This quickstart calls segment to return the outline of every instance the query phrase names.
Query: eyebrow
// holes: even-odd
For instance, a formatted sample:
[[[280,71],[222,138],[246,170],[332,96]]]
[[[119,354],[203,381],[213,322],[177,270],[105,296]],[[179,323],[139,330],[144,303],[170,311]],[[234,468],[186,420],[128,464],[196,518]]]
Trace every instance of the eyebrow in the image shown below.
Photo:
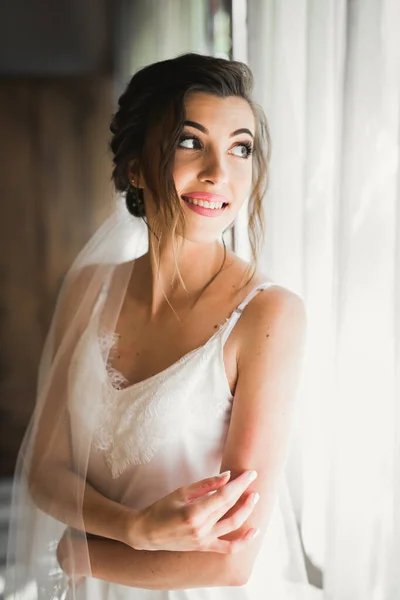
[[[197,129],[203,133],[207,135],[209,134],[209,130],[199,123],[192,121],[186,121],[185,120],[184,125],[192,127]],[[244,133],[250,135],[254,140],[254,136],[252,132],[247,128],[239,128],[231,133],[228,137],[233,137],[237,135],[242,134]]]

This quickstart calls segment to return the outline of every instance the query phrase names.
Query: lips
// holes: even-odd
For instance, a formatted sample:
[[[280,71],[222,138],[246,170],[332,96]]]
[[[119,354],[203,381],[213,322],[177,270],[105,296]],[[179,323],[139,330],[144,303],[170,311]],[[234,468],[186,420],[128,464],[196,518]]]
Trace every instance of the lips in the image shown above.
[[[181,197],[186,203],[190,203],[192,205],[197,205],[199,201],[203,204],[207,203],[209,204],[213,204],[213,205],[210,210],[218,210],[222,208],[227,208],[228,204],[227,202],[223,200],[205,200],[196,196],[188,196],[182,195]],[[218,203],[218,205],[222,205],[222,207],[220,206],[216,207],[215,204]],[[205,207],[203,208],[211,208],[209,207],[203,206]]]
[[[228,204],[227,200],[224,196],[217,194],[206,192],[190,192],[183,195],[181,196],[184,198],[189,198],[194,199],[211,202],[222,202]]]
[[[190,194],[181,196],[184,201],[186,206],[193,211],[203,216],[210,217],[217,217],[223,213],[226,209],[228,205],[225,198],[218,196],[214,194],[202,194],[201,198],[195,192]],[[214,202],[223,203],[221,207],[217,208],[212,208],[191,203],[191,200],[198,201],[203,203],[207,202],[209,203]]]

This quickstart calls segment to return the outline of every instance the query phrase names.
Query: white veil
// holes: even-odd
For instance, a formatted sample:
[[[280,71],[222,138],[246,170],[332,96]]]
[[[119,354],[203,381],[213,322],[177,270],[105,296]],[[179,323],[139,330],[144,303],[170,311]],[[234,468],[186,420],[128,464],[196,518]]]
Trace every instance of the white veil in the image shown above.
[[[119,206],[93,236],[79,254],[67,274],[60,292],[40,361],[36,405],[18,456],[13,487],[4,598],[37,598],[60,599],[65,597],[68,587],[74,587],[74,578],[68,581],[58,564],[56,552],[59,541],[66,528],[59,506],[59,485],[64,485],[74,508],[73,525],[75,530],[84,531],[82,504],[93,429],[99,416],[95,400],[102,392],[104,381],[100,373],[87,373],[78,398],[75,390],[72,398],[69,383],[69,373],[73,367],[76,348],[91,320],[101,315],[102,326],[113,332],[130,277],[133,260],[146,252],[148,245],[147,227],[144,221],[129,214],[125,207]],[[70,431],[68,408],[71,401],[80,403],[88,412],[84,431]],[[66,479],[64,475],[69,466],[75,474]],[[90,561],[87,553],[85,570],[90,573]],[[107,350],[98,358],[107,363]]]

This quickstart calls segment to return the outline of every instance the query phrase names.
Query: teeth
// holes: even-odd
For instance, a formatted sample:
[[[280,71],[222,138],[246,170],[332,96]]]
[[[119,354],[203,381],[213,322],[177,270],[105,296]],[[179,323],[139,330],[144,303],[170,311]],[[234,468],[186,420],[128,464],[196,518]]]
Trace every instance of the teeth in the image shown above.
[[[197,206],[199,206],[211,209],[218,209],[222,208],[223,204],[223,202],[211,202],[194,199],[185,197],[185,199],[187,202]]]

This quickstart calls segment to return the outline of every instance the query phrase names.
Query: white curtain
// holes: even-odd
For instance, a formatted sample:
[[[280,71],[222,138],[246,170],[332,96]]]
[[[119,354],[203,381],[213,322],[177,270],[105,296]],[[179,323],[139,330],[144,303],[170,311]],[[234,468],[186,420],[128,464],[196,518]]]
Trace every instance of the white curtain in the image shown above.
[[[321,585],[328,600],[398,600],[400,596],[400,208],[399,196],[400,92],[400,0],[247,0],[248,62],[254,73],[256,84],[255,95],[266,111],[272,134],[271,184],[265,202],[267,230],[261,270],[304,297],[308,315],[308,340],[299,400],[299,417],[290,457],[291,487],[311,576],[321,575]],[[245,230],[238,224],[239,253],[247,253]],[[233,8],[243,10],[243,2],[233,0]]]

